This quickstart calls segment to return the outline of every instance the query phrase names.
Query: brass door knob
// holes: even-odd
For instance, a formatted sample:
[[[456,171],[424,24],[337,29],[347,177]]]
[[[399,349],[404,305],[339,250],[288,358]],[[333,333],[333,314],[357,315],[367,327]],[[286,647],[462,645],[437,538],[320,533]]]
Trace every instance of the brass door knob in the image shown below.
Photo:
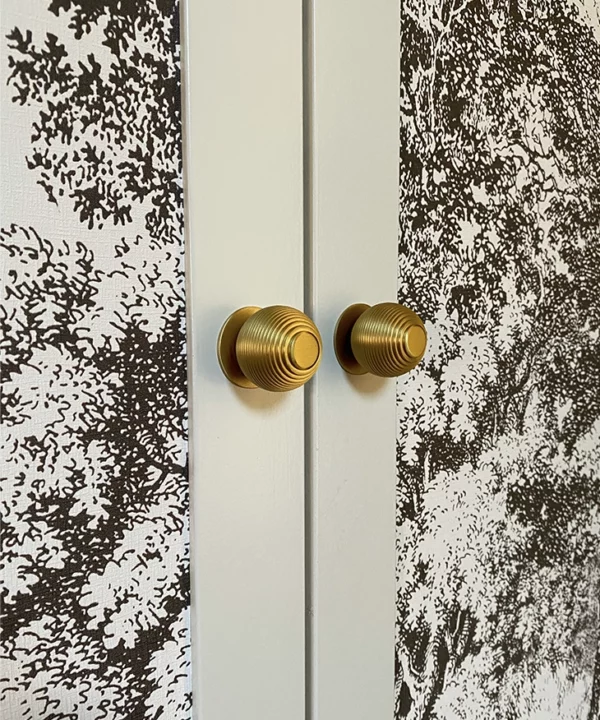
[[[368,372],[381,377],[392,377],[402,375],[415,367],[423,357],[427,343],[427,334],[423,323],[417,314],[402,305],[394,303],[383,303],[375,305],[357,304],[348,307],[340,316],[335,330],[334,345],[338,361],[344,370],[351,374],[360,375]]]
[[[273,392],[285,392],[302,386],[315,374],[320,362],[322,351],[322,341],[317,326],[303,313],[288,306],[272,306],[264,308],[246,306],[234,312],[224,323],[218,339],[217,354],[222,371],[233,384],[243,388],[261,388]]]

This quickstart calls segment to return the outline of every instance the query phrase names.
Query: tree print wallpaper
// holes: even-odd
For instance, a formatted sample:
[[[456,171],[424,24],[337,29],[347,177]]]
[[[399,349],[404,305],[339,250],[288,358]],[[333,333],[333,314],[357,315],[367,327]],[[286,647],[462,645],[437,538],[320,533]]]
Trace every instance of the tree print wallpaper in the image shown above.
[[[396,719],[417,720],[598,720],[600,711],[600,3],[593,0],[401,0],[401,46],[399,298],[426,317],[430,343],[425,363],[398,383]]]
[[[188,526],[187,421],[182,167],[178,4],[173,0],[2,0],[0,12],[1,85],[0,290],[1,423],[0,504],[2,539],[0,665],[0,716],[5,720],[189,720],[191,713]]]

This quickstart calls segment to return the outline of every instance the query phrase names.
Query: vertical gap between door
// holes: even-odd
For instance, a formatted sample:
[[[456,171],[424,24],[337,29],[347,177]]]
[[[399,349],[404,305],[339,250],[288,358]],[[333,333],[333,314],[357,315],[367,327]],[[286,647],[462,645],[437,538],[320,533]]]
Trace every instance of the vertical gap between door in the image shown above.
[[[314,289],[313,278],[314,258],[313,235],[313,205],[312,201],[313,185],[313,80],[314,76],[313,49],[313,0],[302,0],[303,87],[303,220],[304,242],[304,311],[314,319]],[[305,525],[304,530],[305,544],[305,720],[316,720],[314,709],[314,641],[315,635],[313,606],[314,600],[314,582],[313,507],[314,437],[313,433],[315,381],[305,386],[304,429],[305,504]]]

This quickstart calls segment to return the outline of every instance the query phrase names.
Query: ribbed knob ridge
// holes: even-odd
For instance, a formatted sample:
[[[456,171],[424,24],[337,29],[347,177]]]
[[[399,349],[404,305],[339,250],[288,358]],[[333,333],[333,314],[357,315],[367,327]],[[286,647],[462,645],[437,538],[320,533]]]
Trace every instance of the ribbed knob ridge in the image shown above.
[[[364,374],[368,372],[381,377],[393,377],[406,373],[415,367],[423,357],[427,343],[427,334],[422,321],[418,315],[405,306],[394,303],[383,303],[371,306],[359,304],[349,307],[341,316],[336,329],[335,347],[338,360],[344,369],[351,374]]]
[[[305,314],[293,308],[285,306],[271,306],[264,308],[243,308],[232,315],[223,326],[219,340],[218,354],[221,366],[226,376],[237,385],[248,388],[259,387],[272,392],[285,392],[302,386],[315,374],[321,358],[322,342],[317,328]]]

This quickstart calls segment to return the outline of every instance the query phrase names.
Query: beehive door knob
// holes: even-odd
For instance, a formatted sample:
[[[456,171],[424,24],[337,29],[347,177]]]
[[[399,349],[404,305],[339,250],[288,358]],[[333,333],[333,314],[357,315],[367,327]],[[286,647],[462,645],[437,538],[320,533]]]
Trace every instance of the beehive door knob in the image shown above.
[[[259,387],[272,392],[284,392],[303,386],[318,370],[322,352],[322,341],[318,330],[312,321],[303,313],[291,307],[277,305],[263,308],[250,306],[239,309],[230,316],[223,325],[218,339],[217,354],[222,371],[231,382],[240,387],[251,389]]]
[[[335,350],[338,361],[346,372],[357,375],[369,373],[382,377],[392,377],[402,375],[415,367],[423,357],[427,343],[427,334],[423,323],[417,314],[405,306],[394,303],[383,303],[375,305],[356,304],[347,308],[340,317],[336,327],[334,341]]]

